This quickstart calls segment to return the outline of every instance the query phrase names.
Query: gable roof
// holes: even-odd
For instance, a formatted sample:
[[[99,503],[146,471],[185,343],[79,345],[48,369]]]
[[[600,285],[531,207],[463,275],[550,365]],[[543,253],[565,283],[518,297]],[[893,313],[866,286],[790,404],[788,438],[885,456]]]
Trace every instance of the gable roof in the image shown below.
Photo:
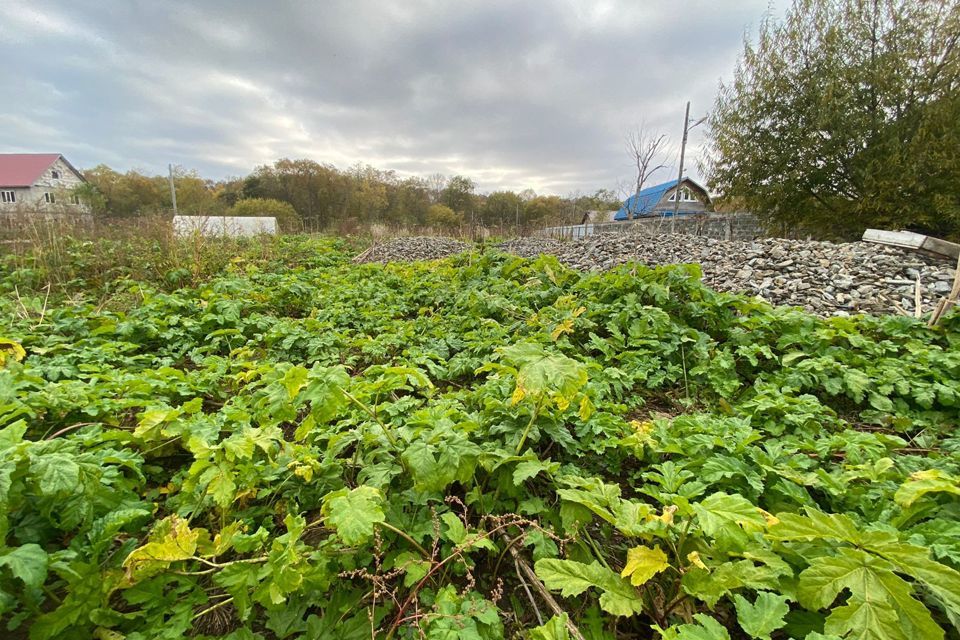
[[[78,176],[83,179],[82,174],[78,171],[60,154],[0,154],[0,187],[31,187],[53,163],[60,159]]]
[[[667,182],[646,188],[626,199],[614,218],[618,221],[627,220],[633,217],[651,213],[667,192],[675,188],[678,183],[676,179]],[[706,194],[706,189],[688,177],[684,177],[682,183],[689,183]]]

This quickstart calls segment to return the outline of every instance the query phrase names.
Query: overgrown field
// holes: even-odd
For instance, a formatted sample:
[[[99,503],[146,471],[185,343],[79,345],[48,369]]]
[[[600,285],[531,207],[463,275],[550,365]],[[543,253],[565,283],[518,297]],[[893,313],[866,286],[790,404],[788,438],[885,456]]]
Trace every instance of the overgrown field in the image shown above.
[[[694,267],[625,266],[600,275],[571,272],[552,259],[526,260],[489,252],[412,265],[353,265],[350,250],[336,241],[290,237],[268,251],[251,245],[213,269],[88,266],[95,244],[69,247],[55,277],[41,256],[6,259],[0,272],[0,596],[4,637],[83,639],[209,638],[254,639],[466,638],[869,639],[957,638],[960,615],[960,315],[931,330],[907,317],[821,319],[704,288]]]

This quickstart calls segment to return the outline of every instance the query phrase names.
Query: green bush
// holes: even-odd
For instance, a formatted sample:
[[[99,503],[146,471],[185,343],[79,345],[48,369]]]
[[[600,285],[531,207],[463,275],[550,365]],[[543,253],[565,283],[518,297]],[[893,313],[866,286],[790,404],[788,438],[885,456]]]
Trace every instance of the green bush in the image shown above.
[[[279,228],[282,232],[290,233],[301,230],[302,225],[301,220],[293,206],[288,203],[279,200],[264,198],[247,198],[239,201],[229,209],[227,215],[243,217],[275,217]]]

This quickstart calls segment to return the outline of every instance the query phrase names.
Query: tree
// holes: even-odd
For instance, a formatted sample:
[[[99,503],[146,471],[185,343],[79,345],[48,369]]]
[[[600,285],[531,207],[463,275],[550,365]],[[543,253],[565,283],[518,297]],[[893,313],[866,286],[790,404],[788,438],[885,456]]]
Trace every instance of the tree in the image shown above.
[[[628,134],[626,138],[627,151],[636,170],[634,195],[640,192],[651,175],[667,166],[665,161],[666,155],[667,138],[665,134],[657,134],[649,131],[642,123],[633,131]],[[638,215],[639,211],[632,211],[632,215]]]
[[[293,206],[288,203],[274,199],[256,198],[250,198],[239,201],[227,211],[227,215],[243,217],[272,217],[276,218],[279,229],[285,232],[295,232],[301,229],[301,220]]]
[[[468,177],[459,175],[451,177],[442,192],[441,203],[458,213],[463,214],[471,212],[475,206],[475,198],[474,194],[475,186],[474,182]]]
[[[459,226],[462,220],[462,216],[449,207],[442,204],[435,204],[430,206],[427,212],[426,221],[429,226],[443,228],[453,228]]]
[[[524,209],[524,224],[563,224],[562,215],[564,202],[559,196],[551,195],[549,196],[536,196],[527,202]]]
[[[437,172],[427,177],[426,182],[430,193],[431,203],[439,203],[442,199],[444,190],[447,185],[448,179],[444,174]]]
[[[960,234],[960,118],[960,5],[954,0],[796,0],[783,22],[763,21],[756,44],[746,42],[732,82],[722,86],[709,121],[710,156],[705,166],[710,186],[727,198],[735,198],[768,222],[808,230],[826,236],[853,237],[868,227],[909,228],[945,236]]]
[[[313,226],[326,226],[338,218],[346,217],[351,191],[350,179],[331,165],[318,163],[307,159],[290,160],[285,158],[276,161],[273,165],[258,166],[251,175],[245,178],[242,192],[243,198],[269,198],[283,201],[292,205],[302,219],[309,221]]]
[[[481,220],[485,225],[513,226],[519,222],[520,215],[524,210],[525,204],[517,194],[511,191],[498,191],[488,194],[481,211]]]

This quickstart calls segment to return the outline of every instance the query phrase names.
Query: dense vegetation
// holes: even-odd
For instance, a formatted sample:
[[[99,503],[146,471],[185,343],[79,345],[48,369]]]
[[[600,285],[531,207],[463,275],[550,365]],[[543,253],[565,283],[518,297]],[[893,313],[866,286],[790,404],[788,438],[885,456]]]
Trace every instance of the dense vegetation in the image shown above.
[[[601,189],[590,195],[575,193],[565,197],[537,194],[528,189],[518,193],[507,191],[479,194],[473,181],[465,176],[402,177],[391,171],[358,164],[346,170],[306,159],[281,159],[270,165],[258,166],[249,176],[217,182],[205,180],[196,173],[178,169],[174,175],[179,212],[192,215],[255,215],[266,210],[272,216],[277,205],[265,206],[263,200],[283,202],[292,207],[301,224],[308,229],[325,229],[362,224],[382,224],[452,228],[462,225],[483,225],[510,228],[568,221],[579,223],[585,211],[592,209],[616,209],[621,205],[613,192]],[[169,212],[172,206],[167,176],[150,176],[134,170],[120,173],[104,165],[83,172],[88,182],[80,188],[80,194],[97,216],[122,217]],[[280,212],[285,219],[291,218],[287,212]]]
[[[732,81],[722,86],[710,119],[712,157],[708,167],[711,186],[738,205],[789,228],[802,228],[822,236],[858,236],[867,227],[910,228],[942,236],[960,237],[960,126],[960,4],[955,0],[796,0],[784,20],[765,19],[756,42],[748,42]]]
[[[44,257],[6,259],[0,280],[0,613],[13,638],[304,638],[665,638],[673,640],[740,638],[956,638],[960,611],[960,348],[960,321],[955,314],[933,330],[908,317],[819,318],[704,288],[692,266],[657,269],[630,264],[602,274],[577,274],[549,258],[526,260],[483,251],[432,264],[355,265],[342,242],[291,237],[265,248],[256,241],[190,269],[157,270],[155,254],[138,247],[109,269],[92,243],[72,245],[56,279]]]

